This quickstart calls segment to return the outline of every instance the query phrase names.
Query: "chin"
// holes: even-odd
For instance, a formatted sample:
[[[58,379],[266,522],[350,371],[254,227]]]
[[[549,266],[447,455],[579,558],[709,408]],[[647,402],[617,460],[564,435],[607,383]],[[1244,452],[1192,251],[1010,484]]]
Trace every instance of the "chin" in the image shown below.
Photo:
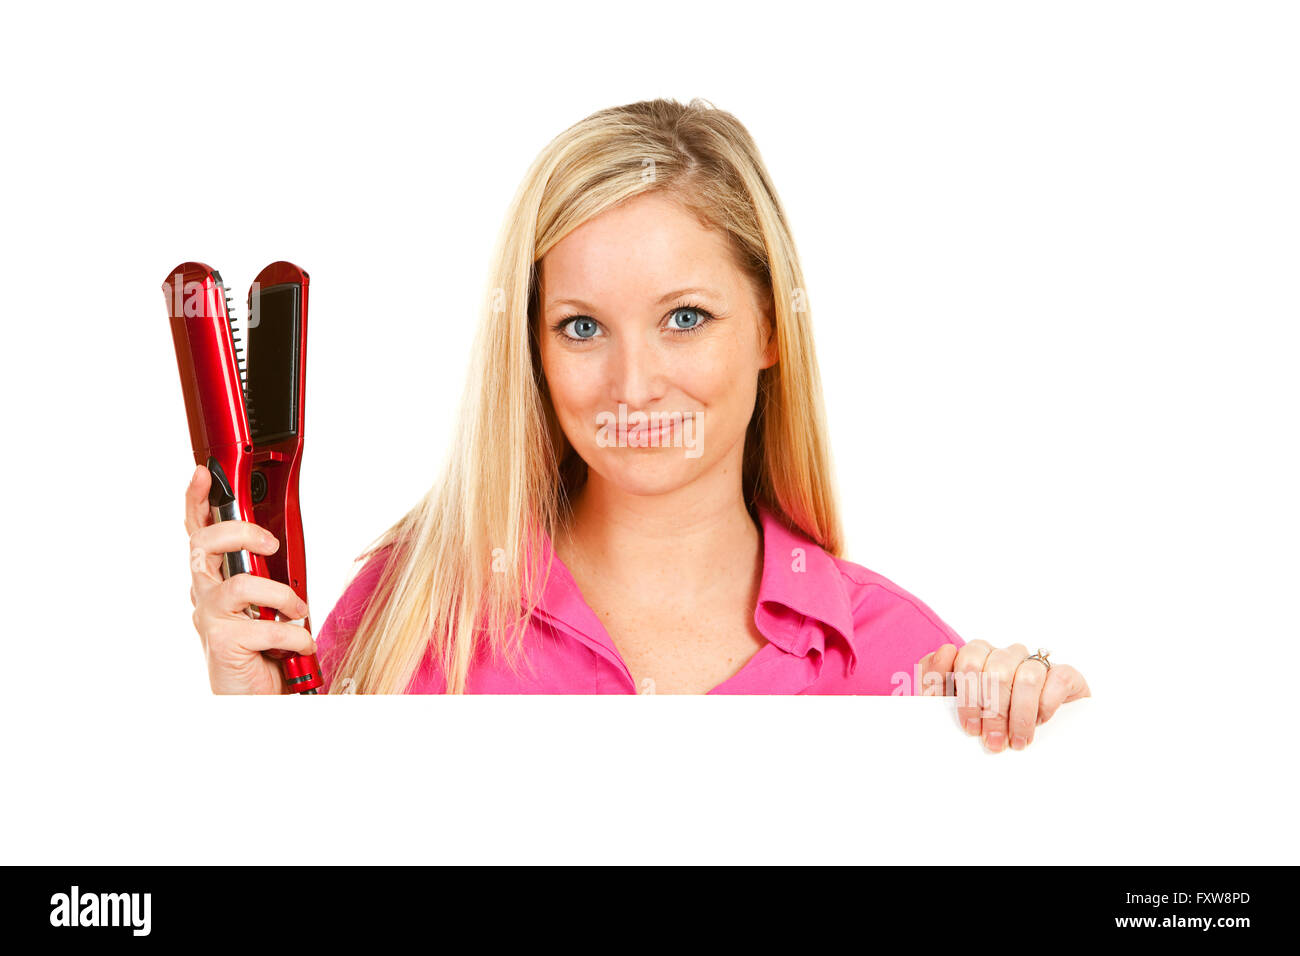
[[[603,479],[627,494],[639,496],[651,496],[669,494],[692,482],[703,470],[703,459],[686,459],[679,448],[651,449],[625,449],[599,449],[598,467],[594,469]]]

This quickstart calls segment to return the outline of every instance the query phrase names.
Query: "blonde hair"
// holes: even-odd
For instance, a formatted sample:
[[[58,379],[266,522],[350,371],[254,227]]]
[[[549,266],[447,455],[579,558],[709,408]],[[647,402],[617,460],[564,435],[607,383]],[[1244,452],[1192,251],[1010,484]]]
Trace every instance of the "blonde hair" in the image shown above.
[[[832,555],[841,554],[841,527],[833,486],[819,376],[801,267],[780,200],[750,134],[734,116],[698,98],[687,104],[659,99],[598,111],[550,141],[530,167],[512,202],[493,254],[493,267],[455,439],[440,482],[361,556],[386,562],[341,662],[331,669],[356,693],[405,692],[427,652],[443,671],[447,693],[464,693],[471,664],[481,650],[517,665],[525,626],[546,582],[540,535],[553,536],[586,469],[559,428],[542,374],[535,333],[539,261],[571,231],[626,199],[654,190],[664,190],[730,239],[738,261],[766,294],[777,343],[777,363],[760,372],[756,407],[746,438],[743,481],[748,506],[765,505]]]

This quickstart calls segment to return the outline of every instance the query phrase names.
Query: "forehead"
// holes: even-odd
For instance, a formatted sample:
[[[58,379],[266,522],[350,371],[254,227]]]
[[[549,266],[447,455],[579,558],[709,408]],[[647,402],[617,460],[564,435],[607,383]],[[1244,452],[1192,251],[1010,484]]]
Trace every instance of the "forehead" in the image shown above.
[[[634,296],[658,297],[667,289],[689,286],[705,286],[731,289],[741,276],[728,241],[720,231],[709,228],[679,202],[658,193],[640,194],[586,222],[553,247],[539,264],[539,274],[546,303],[569,296],[579,296],[588,301]]]

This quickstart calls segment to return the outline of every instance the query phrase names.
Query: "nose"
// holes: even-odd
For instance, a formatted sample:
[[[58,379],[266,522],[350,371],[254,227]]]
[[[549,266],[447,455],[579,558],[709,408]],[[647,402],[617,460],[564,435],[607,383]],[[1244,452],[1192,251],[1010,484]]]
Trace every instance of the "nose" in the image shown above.
[[[611,394],[615,401],[625,404],[633,411],[646,409],[663,395],[665,380],[662,357],[654,345],[635,336],[624,337],[618,346],[611,371]]]

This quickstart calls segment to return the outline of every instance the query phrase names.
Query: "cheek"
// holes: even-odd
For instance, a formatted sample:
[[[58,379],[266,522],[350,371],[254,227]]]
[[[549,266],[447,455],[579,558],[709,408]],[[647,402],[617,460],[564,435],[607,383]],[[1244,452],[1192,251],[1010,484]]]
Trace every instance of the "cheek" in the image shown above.
[[[681,366],[679,382],[685,389],[705,403],[719,408],[743,405],[752,401],[752,395],[756,386],[756,370],[751,358],[752,342],[745,336],[730,334],[718,336],[709,342],[708,348],[697,348]]]
[[[598,376],[594,374],[588,357],[569,353],[560,348],[552,347],[543,347],[541,356],[543,372],[555,411],[561,422],[572,422],[576,419],[586,417],[591,408],[598,402]]]

